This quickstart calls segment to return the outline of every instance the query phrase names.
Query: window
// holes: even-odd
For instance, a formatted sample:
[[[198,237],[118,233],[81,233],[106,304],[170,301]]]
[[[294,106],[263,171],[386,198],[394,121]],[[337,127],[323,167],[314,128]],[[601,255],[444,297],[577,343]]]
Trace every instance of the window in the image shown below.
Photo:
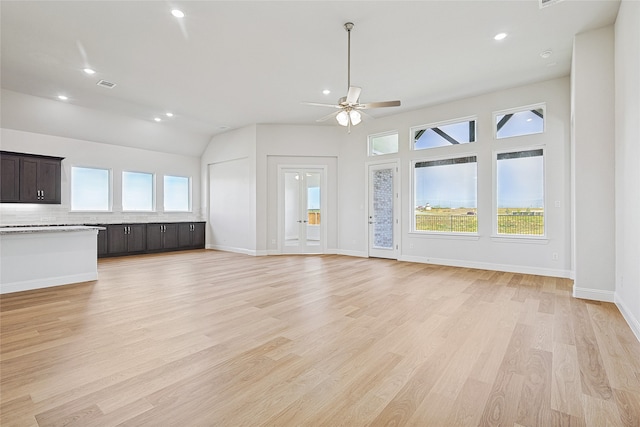
[[[530,150],[506,152],[497,154],[496,169],[497,195],[497,233],[509,235],[527,235],[540,236],[544,235],[544,161],[543,148]]]
[[[122,207],[123,211],[154,211],[154,183],[153,174],[149,173],[133,172],[122,172]]]
[[[494,113],[494,122],[496,126],[495,130],[497,139],[540,133],[544,132],[544,115],[545,109],[544,105],[533,105],[535,106],[523,107],[518,109]]]
[[[394,132],[382,133],[384,134],[371,135],[368,137],[369,143],[369,156],[397,153],[398,151],[398,134],[395,130]]]
[[[476,156],[427,161],[419,161],[414,163],[414,231],[469,233],[477,233],[477,160]]]
[[[110,211],[110,170],[106,169],[83,167],[71,167],[71,211]]]
[[[164,178],[164,211],[171,211],[186,212],[190,211],[190,190],[189,186],[190,182],[190,178],[177,176],[166,176]]]
[[[445,122],[411,128],[411,133],[413,140],[413,149],[416,150],[463,144],[475,142],[476,126],[476,121],[474,117],[470,119],[459,119],[453,122]]]

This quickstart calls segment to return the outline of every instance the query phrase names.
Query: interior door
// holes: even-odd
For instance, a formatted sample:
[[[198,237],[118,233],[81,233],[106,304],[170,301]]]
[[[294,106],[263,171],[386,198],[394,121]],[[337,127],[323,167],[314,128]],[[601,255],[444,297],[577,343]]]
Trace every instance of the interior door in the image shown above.
[[[398,249],[397,243],[398,227],[397,206],[398,202],[397,175],[398,169],[397,162],[392,163],[376,164],[369,165],[368,170],[368,256],[373,257],[397,259]]]
[[[323,169],[304,169],[281,169],[281,207],[280,211],[281,223],[280,231],[281,252],[289,254],[296,253],[312,254],[324,252],[323,242],[324,228],[322,214],[323,210],[322,205]]]

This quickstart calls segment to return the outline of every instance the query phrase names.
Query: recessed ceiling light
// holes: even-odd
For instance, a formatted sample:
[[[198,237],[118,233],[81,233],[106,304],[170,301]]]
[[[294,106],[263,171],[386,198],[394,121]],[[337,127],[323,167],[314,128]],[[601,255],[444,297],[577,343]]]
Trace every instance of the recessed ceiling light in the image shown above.
[[[327,95],[331,93],[331,91],[330,90],[326,89],[321,92],[325,95]]]
[[[161,122],[162,121],[160,117],[156,117],[155,116],[154,121],[159,122]]]
[[[501,40],[505,39],[507,37],[507,33],[501,32],[503,33],[499,33],[494,36],[494,40],[500,41]]]
[[[172,15],[177,18],[183,18],[185,15],[182,11],[177,9],[173,9],[171,12]]]
[[[90,68],[84,68],[83,70],[86,74],[91,75],[95,74],[96,72],[96,71]]]
[[[65,101],[68,100],[68,97],[64,95],[58,95],[58,97],[56,97],[60,100],[61,100]]]
[[[169,112],[167,112],[166,115],[168,117],[173,117],[174,115],[173,113]]]

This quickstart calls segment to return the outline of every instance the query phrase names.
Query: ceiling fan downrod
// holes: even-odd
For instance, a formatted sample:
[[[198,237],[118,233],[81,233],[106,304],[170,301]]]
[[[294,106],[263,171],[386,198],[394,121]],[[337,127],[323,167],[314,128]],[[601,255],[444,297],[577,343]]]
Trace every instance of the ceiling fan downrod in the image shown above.
[[[351,30],[353,29],[354,25],[352,22],[348,22],[344,24],[344,27],[348,34],[348,62],[347,60],[348,66],[348,79],[347,90],[351,87],[350,80],[350,42]]]

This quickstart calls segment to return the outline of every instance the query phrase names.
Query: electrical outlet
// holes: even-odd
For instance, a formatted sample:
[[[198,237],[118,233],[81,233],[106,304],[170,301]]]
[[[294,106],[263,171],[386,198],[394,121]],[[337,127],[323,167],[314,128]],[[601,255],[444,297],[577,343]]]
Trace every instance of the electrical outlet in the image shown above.
[[[271,242],[272,245],[275,245],[276,243],[276,239],[272,239]]]
[[[560,208],[561,206],[561,202],[558,200],[556,200],[554,204],[555,208]]]
[[[559,256],[557,252],[553,252],[555,253],[552,253],[552,259],[554,260],[558,260],[559,258]]]
[[[409,245],[409,249],[413,249],[414,247],[413,243],[410,243]]]

